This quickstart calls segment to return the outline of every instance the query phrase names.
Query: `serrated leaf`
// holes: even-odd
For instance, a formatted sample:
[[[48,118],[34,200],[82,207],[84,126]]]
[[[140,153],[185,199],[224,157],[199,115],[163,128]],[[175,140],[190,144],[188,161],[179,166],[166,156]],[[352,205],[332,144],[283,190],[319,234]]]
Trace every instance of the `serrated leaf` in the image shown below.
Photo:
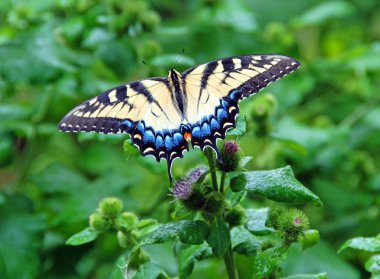
[[[236,127],[233,129],[229,131],[228,131],[227,135],[235,137],[244,135],[246,131],[246,116],[243,114],[242,114],[238,116],[236,120]]]
[[[80,232],[73,235],[66,241],[66,245],[69,245],[76,246],[84,244],[90,242],[94,240],[98,237],[99,233],[99,232],[90,227],[88,227]]]
[[[337,253],[341,253],[344,250],[348,248],[356,249],[371,252],[380,252],[380,235],[377,235],[379,236],[366,238],[364,237],[359,237],[347,240],[340,248]]]
[[[252,234],[259,235],[267,235],[275,231],[274,230],[274,229],[267,227],[265,224],[268,216],[269,208],[263,208],[259,209],[250,209],[246,210],[246,218],[247,220],[245,226],[249,232],[250,231]]]
[[[227,250],[231,242],[229,229],[221,216],[216,216],[213,220],[208,237],[207,238],[207,243],[211,246],[213,253],[216,257],[219,257],[223,255]]]
[[[198,220],[194,221],[186,220],[181,220],[183,221],[174,222],[166,224],[159,226],[152,232],[148,234],[139,242],[139,246],[150,244],[154,244],[163,243],[173,239],[178,236],[182,242],[190,244],[201,244],[205,239],[207,235],[208,231],[208,227],[206,223],[202,221]]]
[[[302,185],[294,176],[294,174],[290,166],[285,166],[287,167],[272,170],[244,172],[230,181],[231,189],[236,192],[244,190],[254,193],[275,201],[296,204],[311,202],[318,206],[322,206],[322,203],[318,196],[313,193],[307,188]]]

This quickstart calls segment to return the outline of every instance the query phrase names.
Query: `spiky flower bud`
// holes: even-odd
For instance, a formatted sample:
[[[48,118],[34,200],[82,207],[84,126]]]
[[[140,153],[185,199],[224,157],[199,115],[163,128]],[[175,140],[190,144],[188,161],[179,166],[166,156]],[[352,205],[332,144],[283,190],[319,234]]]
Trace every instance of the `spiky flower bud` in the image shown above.
[[[109,219],[105,218],[102,214],[98,212],[94,212],[94,213],[90,215],[89,220],[89,225],[94,229],[101,232],[107,231],[111,227],[112,223]]]
[[[102,200],[99,204],[99,211],[104,217],[112,219],[113,218],[117,217],[118,214],[120,214],[123,208],[123,204],[121,200],[117,198],[111,197],[110,197]]]
[[[278,229],[283,235],[285,242],[289,243],[297,241],[299,237],[305,230],[309,229],[309,219],[302,211],[298,209],[292,208],[281,213],[278,217]]]
[[[240,161],[239,147],[236,141],[225,141],[223,145],[220,155],[221,159],[218,163],[218,168],[223,171],[228,172],[230,172],[235,171],[239,169]]]
[[[278,230],[279,227],[278,222],[278,218],[284,210],[276,208],[277,209],[270,209],[268,215],[266,222],[266,224],[264,224],[268,227],[271,227],[277,230]]]
[[[124,212],[118,216],[117,219],[117,225],[123,228],[124,229],[129,231],[135,228],[137,225],[139,221],[138,217],[133,213],[131,212]]]
[[[243,207],[239,205],[237,205],[229,209],[225,215],[225,219],[227,223],[228,223],[230,227],[235,227],[243,224],[245,217],[245,211]]]
[[[202,207],[202,209],[205,213],[212,214],[222,213],[227,206],[224,196],[224,195],[218,192],[211,192],[205,197],[205,201]]]

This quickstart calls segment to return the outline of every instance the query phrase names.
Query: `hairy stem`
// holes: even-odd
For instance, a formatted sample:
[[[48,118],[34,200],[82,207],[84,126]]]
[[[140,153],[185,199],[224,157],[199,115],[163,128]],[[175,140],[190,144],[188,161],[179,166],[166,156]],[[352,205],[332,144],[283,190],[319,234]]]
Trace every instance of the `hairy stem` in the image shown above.
[[[216,174],[216,165],[213,151],[212,149],[207,147],[204,152],[208,160],[211,175],[212,183],[214,191],[218,191],[217,177]]]
[[[221,193],[224,193],[224,187],[226,175],[226,172],[223,171],[221,175],[220,190]]]
[[[230,245],[228,249],[224,255],[224,262],[228,273],[229,279],[238,279],[238,275],[236,270],[234,261],[233,256],[231,245]]]

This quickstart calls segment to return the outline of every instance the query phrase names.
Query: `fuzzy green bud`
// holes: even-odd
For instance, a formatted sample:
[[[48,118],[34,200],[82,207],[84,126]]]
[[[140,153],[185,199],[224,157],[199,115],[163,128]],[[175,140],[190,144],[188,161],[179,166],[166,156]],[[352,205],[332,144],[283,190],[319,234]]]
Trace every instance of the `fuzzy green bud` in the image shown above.
[[[288,210],[287,210],[282,213],[278,216],[278,226],[279,226],[278,230],[282,232],[285,242],[289,243],[297,241],[299,237],[305,230],[309,229],[309,221],[307,216],[300,210],[293,208]]]
[[[235,227],[243,224],[245,217],[245,211],[243,207],[239,205],[237,205],[229,209],[225,215],[225,220],[229,225],[231,227]]]
[[[188,209],[194,211],[202,210],[203,207],[206,202],[206,197],[204,191],[200,186],[196,185],[194,185],[191,193],[187,199],[183,200],[181,200],[182,204]]]
[[[224,143],[220,153],[220,161],[218,161],[218,168],[223,171],[226,172],[232,172],[238,170],[240,166],[240,161],[241,157],[239,153],[239,149],[240,149],[236,141],[226,141]]]
[[[211,214],[215,214],[223,212],[224,209],[226,208],[227,204],[223,195],[224,194],[222,194],[218,192],[212,192],[206,196],[205,202],[202,209],[205,213]]]
[[[278,230],[279,227],[278,222],[278,218],[280,214],[285,210],[282,209],[270,209],[268,215],[265,225],[268,227],[271,227],[277,230]]]
[[[94,212],[94,213],[90,215],[89,220],[89,226],[98,231],[99,231],[103,232],[108,230],[111,226],[111,221],[105,218],[104,217],[103,215],[98,212]]]
[[[134,229],[137,225],[139,221],[137,216],[133,213],[129,212],[124,212],[117,217],[117,222],[118,226],[122,227],[123,229],[130,230]]]
[[[119,215],[123,209],[123,204],[121,200],[117,198],[111,197],[110,197],[102,200],[99,204],[99,211],[103,216],[107,218],[112,218],[110,219],[117,217],[117,215]]]

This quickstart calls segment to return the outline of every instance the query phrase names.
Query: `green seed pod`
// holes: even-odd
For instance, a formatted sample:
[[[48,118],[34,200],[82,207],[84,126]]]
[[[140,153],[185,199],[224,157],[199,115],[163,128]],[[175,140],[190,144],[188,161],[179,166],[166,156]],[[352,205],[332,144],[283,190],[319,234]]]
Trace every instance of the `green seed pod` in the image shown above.
[[[94,212],[94,213],[90,215],[89,220],[89,226],[96,230],[102,232],[109,230],[109,229],[111,226],[111,221],[105,218],[104,217],[103,215],[98,212]]]
[[[230,227],[234,227],[242,225],[244,221],[245,217],[245,211],[243,207],[239,205],[236,205],[228,210],[224,217],[226,222],[228,223]]]
[[[137,225],[139,221],[138,217],[133,213],[129,212],[124,212],[118,216],[116,221],[117,225],[123,228],[123,229],[130,230],[134,229]]]
[[[99,210],[102,215],[107,218],[112,218],[110,219],[117,217],[117,215],[119,215],[123,209],[123,204],[121,200],[117,198],[111,197],[110,197],[102,200],[99,204]]]

